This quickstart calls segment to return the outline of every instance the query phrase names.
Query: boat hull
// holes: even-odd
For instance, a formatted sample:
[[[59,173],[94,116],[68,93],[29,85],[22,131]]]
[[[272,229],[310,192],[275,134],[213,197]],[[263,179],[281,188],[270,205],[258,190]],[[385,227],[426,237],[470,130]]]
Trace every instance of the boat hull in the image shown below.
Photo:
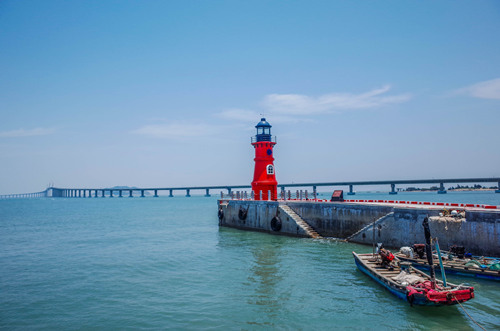
[[[473,297],[473,292],[471,293],[469,298],[462,297],[458,300],[450,300],[442,301],[438,302],[429,300],[429,299],[425,293],[415,293],[410,296],[408,294],[407,288],[400,286],[395,286],[393,282],[377,273],[372,270],[361,259],[359,255],[353,252],[354,259],[358,269],[367,275],[394,295],[400,299],[406,301],[412,305],[429,306],[436,306],[453,305],[459,302],[464,302],[468,300]],[[452,292],[457,294],[462,291]]]
[[[462,276],[471,277],[496,281],[500,281],[500,271],[494,271],[483,269],[468,268],[464,266],[453,266],[443,263],[446,274],[450,274]],[[406,257],[404,254],[396,254],[396,257],[402,261],[411,262],[413,266],[421,270],[426,271],[430,270],[430,267],[426,260],[422,259],[418,259]],[[436,272],[440,272],[439,268],[437,268]]]

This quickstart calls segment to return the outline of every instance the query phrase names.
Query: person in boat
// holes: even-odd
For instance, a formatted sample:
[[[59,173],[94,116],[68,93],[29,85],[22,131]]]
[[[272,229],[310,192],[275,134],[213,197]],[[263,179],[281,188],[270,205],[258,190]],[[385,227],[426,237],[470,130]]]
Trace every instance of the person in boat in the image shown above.
[[[413,250],[418,257],[418,258],[422,259],[424,258],[426,254],[425,253],[425,244],[414,244],[412,248],[413,248]]]
[[[394,259],[394,255],[388,250],[380,246],[379,249],[379,254],[381,258],[382,262],[381,263],[383,267],[391,269],[393,268],[391,264]]]

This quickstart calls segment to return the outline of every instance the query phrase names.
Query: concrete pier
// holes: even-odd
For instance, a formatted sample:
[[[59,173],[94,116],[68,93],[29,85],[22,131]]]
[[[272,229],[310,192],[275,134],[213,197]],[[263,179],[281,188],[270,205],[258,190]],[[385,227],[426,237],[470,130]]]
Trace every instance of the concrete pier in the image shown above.
[[[284,211],[280,206],[287,206],[315,231],[321,236],[345,239],[352,242],[372,245],[374,233],[376,242],[382,242],[385,246],[395,248],[424,242],[422,220],[429,215],[432,237],[438,237],[443,250],[452,245],[458,245],[466,247],[468,251],[476,255],[493,256],[500,256],[500,209],[448,207],[412,204],[388,203],[371,203],[292,201],[219,200],[219,225],[247,230],[260,231],[274,234],[304,237],[309,236],[304,228]],[[463,211],[465,216],[461,218],[442,217],[438,216],[445,208]],[[272,226],[279,222],[281,227]]]

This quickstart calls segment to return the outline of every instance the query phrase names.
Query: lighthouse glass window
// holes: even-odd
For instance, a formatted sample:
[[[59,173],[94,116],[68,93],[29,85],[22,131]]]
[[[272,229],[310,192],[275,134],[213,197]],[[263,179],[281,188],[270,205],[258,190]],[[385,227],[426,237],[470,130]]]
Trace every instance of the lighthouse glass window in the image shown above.
[[[274,175],[274,168],[272,164],[269,164],[267,167],[267,174],[270,175]]]

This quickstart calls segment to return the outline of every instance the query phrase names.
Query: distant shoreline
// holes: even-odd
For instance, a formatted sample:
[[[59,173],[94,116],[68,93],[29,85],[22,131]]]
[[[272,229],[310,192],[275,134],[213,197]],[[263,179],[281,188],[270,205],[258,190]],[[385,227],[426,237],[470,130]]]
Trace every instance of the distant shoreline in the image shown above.
[[[471,188],[460,188],[458,189],[447,189],[450,191],[495,191],[495,189],[489,188],[477,188],[479,189]]]
[[[459,192],[472,191],[495,191],[495,189],[491,188],[451,188],[449,189],[444,189],[447,191],[455,191]],[[415,190],[402,190],[398,192],[436,192],[440,190],[434,189],[417,189]]]

